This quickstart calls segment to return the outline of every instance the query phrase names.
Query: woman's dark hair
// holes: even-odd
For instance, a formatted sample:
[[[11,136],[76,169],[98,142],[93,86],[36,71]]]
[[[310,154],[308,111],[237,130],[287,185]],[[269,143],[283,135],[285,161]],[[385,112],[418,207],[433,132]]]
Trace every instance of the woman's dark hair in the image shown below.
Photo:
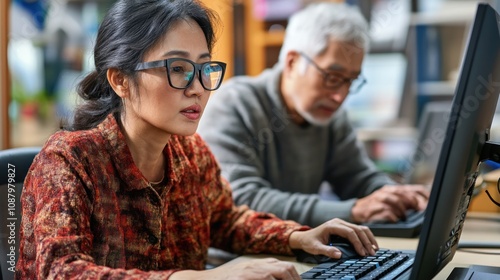
[[[95,70],[87,75],[77,86],[77,91],[83,101],[75,110],[73,118],[65,129],[72,130],[83,130],[95,127],[106,118],[107,114],[120,112],[124,109],[121,99],[113,90],[107,80],[107,69],[114,68],[120,70],[123,74],[131,78],[133,84],[136,84],[137,75],[134,70],[137,64],[141,62],[146,52],[158,42],[174,24],[180,20],[192,19],[200,26],[205,36],[210,53],[215,42],[214,22],[217,18],[215,13],[205,7],[196,0],[119,0],[113,5],[104,18],[99,28],[94,49]]]

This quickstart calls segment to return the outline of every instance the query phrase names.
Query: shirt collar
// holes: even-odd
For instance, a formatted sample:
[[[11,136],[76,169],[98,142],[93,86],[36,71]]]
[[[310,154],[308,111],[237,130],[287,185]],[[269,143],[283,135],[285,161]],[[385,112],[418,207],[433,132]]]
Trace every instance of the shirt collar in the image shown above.
[[[108,145],[106,148],[111,156],[117,172],[123,183],[122,187],[127,191],[137,190],[149,187],[149,182],[135,164],[131,153],[126,141],[126,139],[114,115],[110,113],[105,120],[98,125],[98,129]],[[173,135],[165,147],[163,152],[167,160],[167,169],[165,174],[169,181],[169,185],[180,180],[178,174],[182,174],[185,168],[185,160],[186,156],[181,149],[176,148],[180,145],[178,137]]]

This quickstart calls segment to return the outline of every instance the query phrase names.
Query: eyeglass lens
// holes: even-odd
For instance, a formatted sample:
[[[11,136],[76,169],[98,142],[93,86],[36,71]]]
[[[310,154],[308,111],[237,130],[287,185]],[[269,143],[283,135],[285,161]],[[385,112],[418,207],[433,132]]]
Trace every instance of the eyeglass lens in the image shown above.
[[[178,88],[184,88],[188,87],[194,78],[196,69],[194,64],[188,61],[184,60],[176,60],[171,62],[168,66],[168,72],[170,81],[172,86]],[[205,89],[210,90],[216,89],[220,84],[222,80],[223,76],[223,67],[217,63],[210,62],[202,64],[201,63],[200,80]]]
[[[355,79],[353,79],[349,81],[346,79],[342,79],[342,78],[331,75],[325,79],[325,86],[329,88],[338,88],[345,84],[349,86],[351,92],[357,92],[362,86],[364,82],[363,78],[359,77]]]

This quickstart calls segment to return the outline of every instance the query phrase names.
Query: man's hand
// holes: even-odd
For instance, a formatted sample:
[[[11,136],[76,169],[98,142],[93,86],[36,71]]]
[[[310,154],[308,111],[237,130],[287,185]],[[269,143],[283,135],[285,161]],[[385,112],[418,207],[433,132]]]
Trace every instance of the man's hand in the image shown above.
[[[414,209],[418,211],[424,210],[426,208],[430,192],[424,185],[387,185],[365,197],[358,199],[352,210],[352,218],[355,223],[363,223],[371,221],[381,220],[391,222],[395,222],[406,217],[406,211],[410,209]]]

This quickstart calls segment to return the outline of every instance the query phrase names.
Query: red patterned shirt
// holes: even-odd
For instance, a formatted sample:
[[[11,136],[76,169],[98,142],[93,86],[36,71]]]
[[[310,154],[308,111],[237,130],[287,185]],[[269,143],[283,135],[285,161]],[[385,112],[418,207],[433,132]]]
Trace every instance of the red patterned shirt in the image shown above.
[[[160,193],[150,186],[134,162],[123,135],[114,117],[110,116],[94,129],[73,132],[61,131],[53,135],[36,158],[26,179],[22,197],[22,212],[20,256],[17,266],[16,279],[72,278],[85,279],[111,278],[116,279],[166,279],[175,271],[185,269],[204,270],[209,246],[240,254],[255,253],[292,254],[288,244],[288,238],[292,231],[308,229],[291,221],[282,221],[271,215],[252,211],[245,206],[237,207],[233,203],[229,185],[221,176],[217,163],[202,139],[196,135],[188,137],[172,136],[164,151],[168,164],[166,185]]]

